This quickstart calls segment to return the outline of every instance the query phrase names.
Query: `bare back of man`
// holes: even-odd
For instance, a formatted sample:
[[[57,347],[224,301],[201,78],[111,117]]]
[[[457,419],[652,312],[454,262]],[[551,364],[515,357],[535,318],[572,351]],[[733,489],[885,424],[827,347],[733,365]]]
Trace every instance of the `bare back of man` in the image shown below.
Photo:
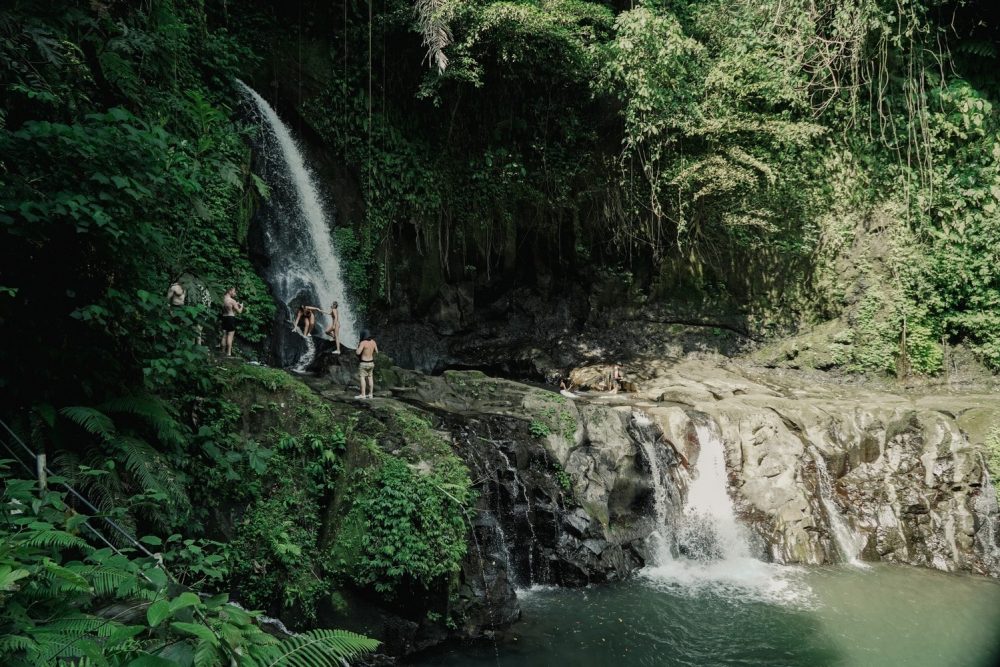
[[[244,306],[235,299],[236,292],[235,288],[230,288],[225,292],[222,305],[222,339],[221,344],[222,352],[228,356],[232,356],[232,348],[236,325],[236,314],[243,312]]]
[[[359,360],[359,374],[361,394],[355,398],[373,398],[374,386],[374,380],[373,373],[375,364],[374,360],[378,352],[377,344],[366,331],[356,350]]]

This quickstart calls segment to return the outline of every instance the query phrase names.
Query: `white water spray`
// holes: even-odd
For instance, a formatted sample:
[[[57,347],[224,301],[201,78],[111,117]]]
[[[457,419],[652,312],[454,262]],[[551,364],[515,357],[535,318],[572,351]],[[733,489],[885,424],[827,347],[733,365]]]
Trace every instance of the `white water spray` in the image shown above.
[[[239,85],[253,102],[270,131],[263,141],[262,156],[266,161],[279,163],[264,176],[273,194],[268,204],[273,209],[262,227],[265,235],[265,246],[270,262],[266,276],[277,298],[287,306],[289,317],[294,311],[293,305],[303,303],[321,308],[314,333],[328,326],[330,304],[335,301],[339,303],[340,337],[343,344],[351,346],[358,342],[357,321],[346,294],[338,257],[333,242],[330,222],[318,193],[314,176],[307,166],[302,153],[288,128],[273,109],[256,91],[238,81]],[[309,348],[295,366],[304,367],[315,353],[315,348],[310,339]]]
[[[679,527],[674,531],[679,557],[674,558],[672,549],[660,550],[656,564],[644,569],[641,573],[651,584],[687,594],[700,595],[709,591],[727,598],[764,600],[775,603],[800,605],[809,604],[811,590],[792,579],[798,572],[796,568],[765,563],[753,557],[746,531],[737,518],[733,502],[729,495],[724,445],[714,423],[698,423],[695,429],[700,448]]]

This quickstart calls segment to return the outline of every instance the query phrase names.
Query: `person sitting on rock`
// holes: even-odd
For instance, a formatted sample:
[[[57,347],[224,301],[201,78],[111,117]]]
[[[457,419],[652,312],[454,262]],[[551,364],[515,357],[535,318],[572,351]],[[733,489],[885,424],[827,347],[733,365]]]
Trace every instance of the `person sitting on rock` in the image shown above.
[[[610,377],[609,385],[610,385],[612,394],[617,394],[619,390],[624,390],[624,378],[620,364],[616,363],[613,367]]]

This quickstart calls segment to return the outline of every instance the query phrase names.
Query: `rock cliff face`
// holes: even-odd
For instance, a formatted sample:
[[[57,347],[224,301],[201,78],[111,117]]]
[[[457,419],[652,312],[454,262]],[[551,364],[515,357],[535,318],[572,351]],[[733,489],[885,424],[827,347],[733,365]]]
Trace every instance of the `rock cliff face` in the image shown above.
[[[1000,408],[992,395],[968,393],[909,397],[853,387],[826,385],[772,372],[749,372],[702,362],[652,362],[630,374],[640,389],[630,401],[637,403],[660,425],[667,439],[688,461],[697,458],[697,441],[690,436],[698,420],[714,421],[726,450],[732,493],[746,521],[766,540],[770,557],[778,562],[819,564],[856,558],[1000,575],[997,536],[1000,520],[995,495],[983,463],[982,444],[989,425],[1000,422]],[[584,387],[597,383],[603,368],[578,368],[571,377]]]
[[[661,438],[658,430],[637,425],[630,406],[604,406],[575,402],[549,390],[487,376],[477,371],[448,371],[439,377],[407,374],[408,386],[394,389],[396,399],[437,411],[476,480],[483,480],[477,533],[495,560],[504,564],[516,585],[548,584],[577,585],[623,578],[645,563],[647,538],[656,529],[655,492],[657,484],[667,488],[675,507],[679,507],[682,485],[677,452]]]
[[[467,466],[479,495],[476,507],[469,512],[470,540],[451,607],[461,623],[449,630],[418,617],[382,619],[360,630],[379,636],[378,626],[393,634],[393,652],[400,656],[446,639],[484,637],[520,618],[516,590],[536,584],[576,586],[625,578],[652,559],[653,533],[678,522],[689,479],[706,437],[719,438],[726,452],[730,493],[741,516],[757,535],[758,558],[784,563],[821,564],[859,558],[1000,576],[1000,513],[982,461],[984,435],[1000,417],[991,395],[947,394],[910,397],[852,387],[825,385],[774,371],[754,371],[707,361],[655,362],[625,368],[633,392],[610,395],[585,390],[604,379],[606,367],[579,367],[569,377],[583,390],[576,400],[550,390],[470,371],[446,371],[437,377],[386,365],[377,368],[378,397],[366,405],[372,409],[414,410],[426,416]],[[320,354],[312,387],[332,400],[345,400],[356,369],[352,354]]]

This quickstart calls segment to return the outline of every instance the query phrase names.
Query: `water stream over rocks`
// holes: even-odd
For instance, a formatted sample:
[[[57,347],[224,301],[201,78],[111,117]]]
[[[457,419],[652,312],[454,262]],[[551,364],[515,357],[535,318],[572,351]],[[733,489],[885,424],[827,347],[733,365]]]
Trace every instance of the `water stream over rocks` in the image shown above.
[[[291,332],[291,321],[299,304],[321,307],[313,334],[318,335],[329,323],[328,312],[333,301],[339,302],[340,331],[341,341],[350,347],[358,342],[357,321],[345,290],[338,255],[334,246],[329,214],[320,195],[316,180],[289,128],[262,96],[242,82],[238,82],[255,109],[262,127],[255,151],[255,166],[271,193],[255,216],[255,224],[264,238],[255,245],[266,253],[264,276],[282,310],[276,317],[274,351],[281,365],[303,372],[313,360],[316,353],[315,340]]]

